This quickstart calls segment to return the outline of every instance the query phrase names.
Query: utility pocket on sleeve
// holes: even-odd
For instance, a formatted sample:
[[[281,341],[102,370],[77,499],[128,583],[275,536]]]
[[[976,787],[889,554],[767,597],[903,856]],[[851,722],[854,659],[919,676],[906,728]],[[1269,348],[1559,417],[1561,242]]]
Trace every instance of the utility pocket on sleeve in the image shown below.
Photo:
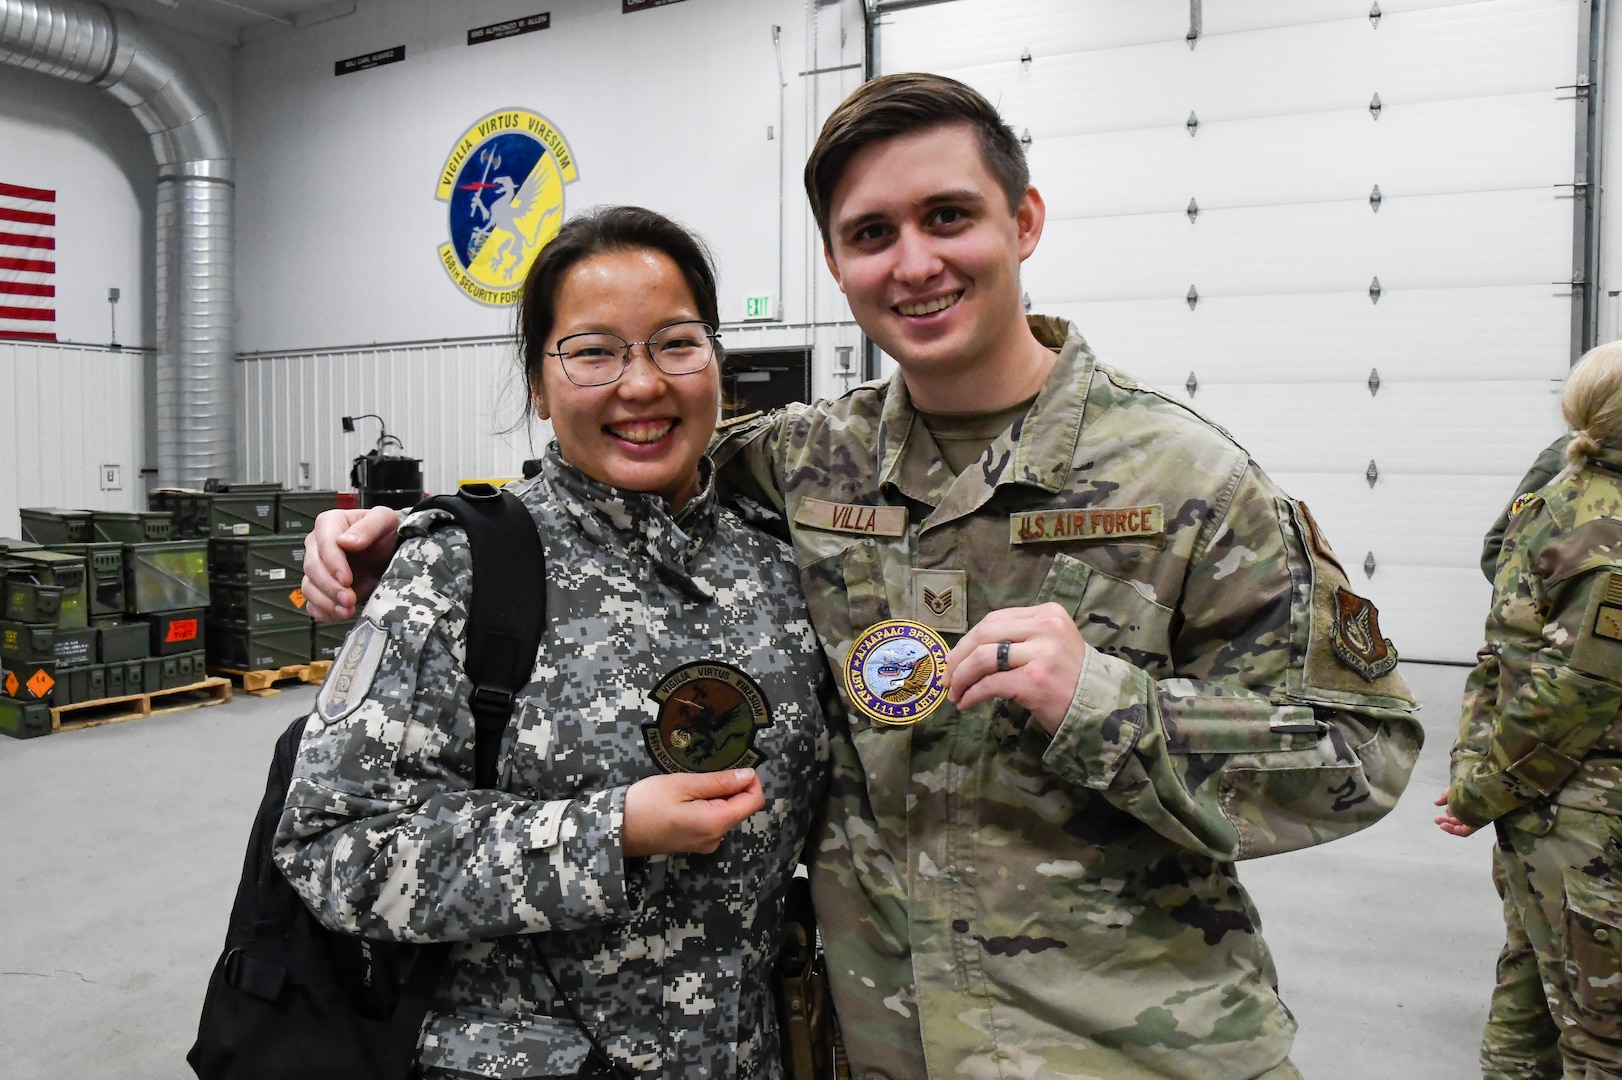
[[[1067,553],[1058,553],[1036,597],[1036,603],[1055,602],[1069,610],[1086,643],[1102,652],[1123,659],[1158,679],[1170,675],[1169,638],[1172,610],[1154,600],[1146,585],[1110,575]]]
[[[1592,1030],[1595,1023],[1611,1026],[1622,1013],[1622,885],[1592,877],[1577,868],[1564,873],[1567,912],[1565,970],[1574,1004],[1583,1016],[1585,1028]],[[1594,815],[1604,822],[1605,816]]]

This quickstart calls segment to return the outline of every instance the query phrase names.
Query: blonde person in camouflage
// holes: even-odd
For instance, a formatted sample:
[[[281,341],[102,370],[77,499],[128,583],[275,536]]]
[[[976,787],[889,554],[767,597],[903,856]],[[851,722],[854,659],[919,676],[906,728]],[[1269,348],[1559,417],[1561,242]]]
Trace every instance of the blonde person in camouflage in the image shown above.
[[[1016,137],[981,94],[949,78],[914,73],[869,81],[830,114],[804,173],[827,264],[864,332],[898,363],[898,374],[838,398],[725,425],[714,450],[722,483],[780,509],[788,520],[807,601],[849,717],[833,738],[834,780],[811,874],[834,994],[854,1074],[867,1080],[1094,1077],[1109,1080],[1286,1080],[1298,1075],[1288,1059],[1295,1026],[1234,862],[1322,843],[1378,821],[1405,787],[1422,735],[1373,606],[1356,595],[1309,512],[1278,489],[1219,427],[1095,358],[1076,326],[1023,312],[1019,268],[1040,242],[1046,213]],[[340,612],[354,599],[343,551],[361,552],[361,574],[390,525],[385,515],[327,517],[305,562],[322,609]]]
[[[827,678],[787,548],[718,504],[706,451],[720,408],[714,273],[699,242],[654,212],[615,206],[571,220],[532,265],[521,300],[521,365],[537,411],[555,431],[539,476],[515,489],[537,524],[546,550],[546,634],[502,748],[499,789],[471,790],[473,721],[463,667],[470,567],[467,535],[437,510],[414,515],[336,666],[354,677],[328,680],[309,721],[278,837],[277,863],[320,919],[335,929],[382,939],[457,942],[420,1037],[417,1074],[423,1078],[576,1076],[780,1078],[776,1021],[765,987],[781,934],[783,897],[826,780],[827,737],[818,693]],[[614,1064],[595,1058],[593,1036]]]
[[[1523,940],[1535,956],[1541,987],[1524,980],[1498,990],[1482,1047],[1482,1069],[1488,1079],[1611,1080],[1622,1078],[1622,343],[1610,343],[1588,352],[1569,375],[1561,406],[1572,432],[1565,469],[1542,489],[1518,499],[1504,536],[1486,628],[1487,645],[1468,683],[1442,829],[1463,836],[1491,822],[1498,833],[1495,869],[1501,877],[1510,945]]]

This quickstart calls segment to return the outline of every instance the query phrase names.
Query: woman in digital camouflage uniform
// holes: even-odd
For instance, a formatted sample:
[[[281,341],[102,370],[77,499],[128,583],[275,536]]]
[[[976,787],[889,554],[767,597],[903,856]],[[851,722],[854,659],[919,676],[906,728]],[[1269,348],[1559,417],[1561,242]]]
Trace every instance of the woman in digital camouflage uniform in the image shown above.
[[[422,1033],[417,1062],[422,1077],[574,1075],[593,1054],[584,1025],[625,1075],[666,1078],[779,1076],[768,972],[777,950],[782,898],[823,787],[828,743],[818,698],[825,671],[788,549],[716,502],[706,448],[719,416],[716,286],[707,251],[685,230],[651,211],[618,206],[569,221],[527,274],[520,310],[520,359],[534,410],[555,432],[540,475],[516,489],[541,531],[547,555],[547,633],[503,748],[499,789],[474,791],[464,634],[471,565],[465,532],[434,511],[410,517],[401,528],[403,542],[345,647],[352,680],[328,680],[311,718],[278,838],[277,863],[326,925],[365,936],[415,942],[458,941]],[[532,942],[569,1004],[558,1001]]]
[[[1498,561],[1482,659],[1470,679],[1442,828],[1462,835],[1490,822],[1496,825],[1505,905],[1512,941],[1523,934],[1535,955],[1541,983],[1518,979],[1519,993],[1542,1000],[1511,1001],[1513,987],[1500,987],[1481,1053],[1486,1077],[1622,1078],[1622,349],[1622,342],[1594,348],[1572,369],[1561,404],[1572,431],[1565,470],[1540,490],[1516,501]]]

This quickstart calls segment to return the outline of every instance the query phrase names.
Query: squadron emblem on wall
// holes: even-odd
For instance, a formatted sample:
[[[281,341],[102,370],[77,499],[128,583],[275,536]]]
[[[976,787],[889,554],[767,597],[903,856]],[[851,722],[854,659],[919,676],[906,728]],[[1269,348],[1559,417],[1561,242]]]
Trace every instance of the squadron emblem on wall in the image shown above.
[[[702,661],[684,665],[667,675],[649,695],[660,707],[656,722],[643,726],[644,740],[656,764],[665,772],[715,772],[730,768],[750,768],[763,759],[753,745],[757,730],[770,723],[769,707],[761,688],[749,675],[726,663]]]
[[[436,198],[448,204],[450,241],[439,248],[439,260],[453,282],[475,301],[492,307],[516,303],[526,273],[539,251],[556,236],[564,218],[564,187],[578,176],[573,154],[560,132],[540,114],[518,109],[506,109],[485,116],[458,139],[441,169]]]

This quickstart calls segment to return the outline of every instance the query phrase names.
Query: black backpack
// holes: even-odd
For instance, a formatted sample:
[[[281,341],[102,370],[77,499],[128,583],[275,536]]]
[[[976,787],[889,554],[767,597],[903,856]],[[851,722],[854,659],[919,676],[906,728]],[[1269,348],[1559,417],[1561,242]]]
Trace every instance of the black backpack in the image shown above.
[[[186,1058],[200,1080],[405,1080],[413,1065],[419,1032],[452,946],[373,941],[331,931],[318,922],[272,862],[271,851],[306,721],[301,716],[278,739],[263,798],[255,817],[223,950],[210,977],[195,1043]],[[545,624],[544,548],[530,513],[514,495],[485,485],[468,485],[455,495],[430,498],[417,507],[450,512],[469,534],[473,568],[465,670],[473,685],[470,704],[475,717],[475,784],[482,788],[496,786],[499,748],[518,693],[528,683]]]

